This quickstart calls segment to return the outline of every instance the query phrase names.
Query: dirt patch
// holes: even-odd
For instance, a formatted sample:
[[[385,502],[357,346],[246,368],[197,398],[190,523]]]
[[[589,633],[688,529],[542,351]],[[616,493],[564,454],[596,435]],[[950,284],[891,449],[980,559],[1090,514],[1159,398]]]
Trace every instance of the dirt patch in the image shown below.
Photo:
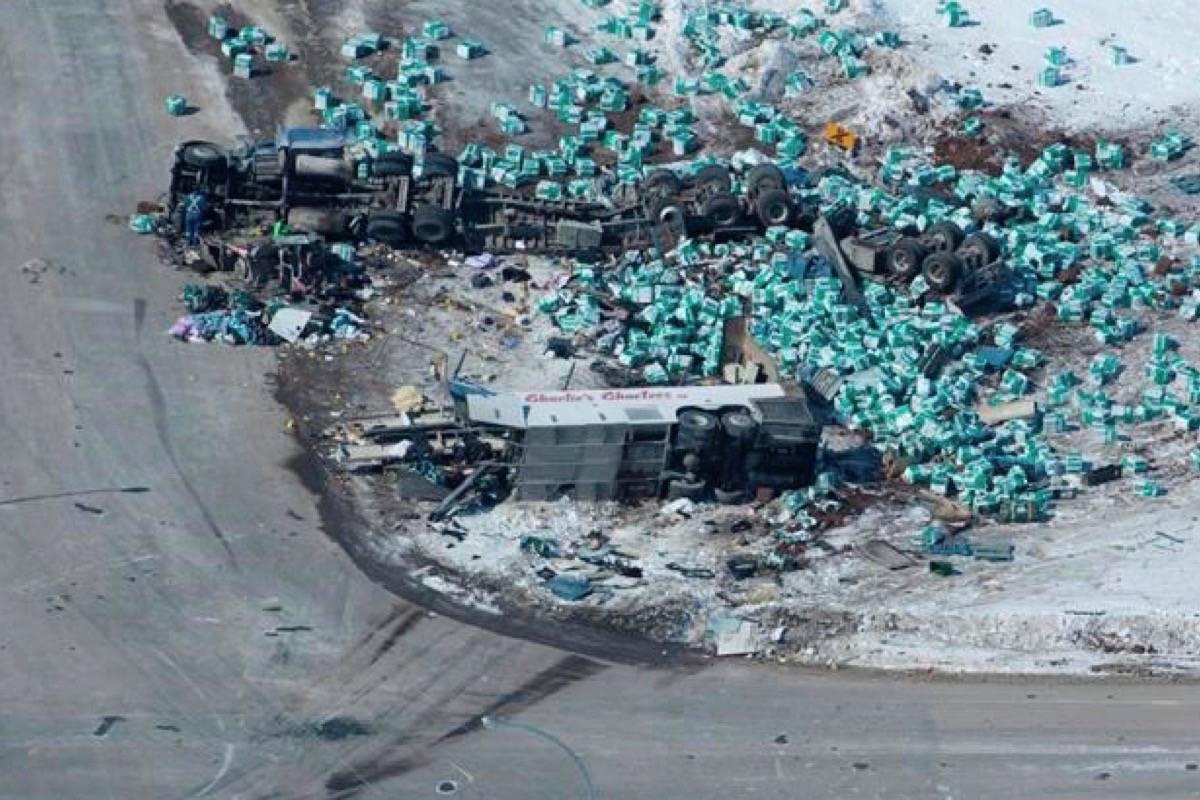
[[[249,131],[258,137],[269,137],[278,125],[284,122],[287,111],[296,101],[308,95],[311,87],[309,70],[301,65],[330,63],[331,52],[310,51],[312,40],[291,38],[294,31],[271,31],[268,27],[268,32],[288,42],[293,52],[293,60],[288,63],[271,63],[256,55],[254,77],[248,80],[234,77],[232,60],[225,57],[219,43],[207,35],[208,14],[193,3],[175,0],[165,6],[166,13],[188,51],[197,56],[209,56],[215,59],[226,82],[226,97]],[[215,12],[226,18],[232,30],[255,24],[254,20],[226,3],[216,7]]]
[[[1097,141],[1102,137],[1088,133],[1070,133],[1062,130],[1039,125],[1035,122],[1014,116],[1007,108],[976,114],[983,122],[983,133],[975,137],[965,137],[958,133],[960,120],[951,120],[934,136],[934,162],[951,164],[960,170],[976,170],[996,175],[1008,156],[1014,155],[1019,158],[1022,168],[1027,168],[1049,145],[1060,144],[1094,154]],[[1123,146],[1131,153],[1136,141],[1131,137],[1111,137],[1107,139]]]
[[[188,51],[194,54],[199,54],[207,52],[206,44],[209,40],[207,33],[207,17],[204,11],[194,4],[177,0],[173,0],[165,4],[165,13],[177,32]],[[233,12],[226,7],[218,7],[217,13]],[[228,20],[233,16],[226,16]]]

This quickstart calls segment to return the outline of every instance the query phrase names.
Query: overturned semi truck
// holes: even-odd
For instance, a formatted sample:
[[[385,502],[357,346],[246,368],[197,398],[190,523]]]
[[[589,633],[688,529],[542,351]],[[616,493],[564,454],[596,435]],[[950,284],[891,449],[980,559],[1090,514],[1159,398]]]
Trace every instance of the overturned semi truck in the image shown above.
[[[653,172],[637,188],[613,184],[610,176],[600,176],[599,200],[539,199],[531,193],[497,187],[475,190],[462,186],[459,162],[444,153],[429,152],[416,159],[404,152],[381,153],[365,161],[353,161],[345,132],[318,128],[280,128],[273,142],[242,141],[229,149],[204,141],[183,141],[174,151],[167,205],[177,229],[182,229],[184,198],[200,190],[209,196],[213,228],[222,231],[257,223],[278,221],[328,239],[365,238],[399,248],[412,245],[459,246],[468,251],[574,254],[623,250],[651,245],[670,246],[681,237],[710,234],[731,239],[760,232],[768,226],[795,223],[798,215],[782,171],[772,164],[758,164],[741,175],[742,193],[734,193],[732,169],[715,163],[686,176],[664,168]]]

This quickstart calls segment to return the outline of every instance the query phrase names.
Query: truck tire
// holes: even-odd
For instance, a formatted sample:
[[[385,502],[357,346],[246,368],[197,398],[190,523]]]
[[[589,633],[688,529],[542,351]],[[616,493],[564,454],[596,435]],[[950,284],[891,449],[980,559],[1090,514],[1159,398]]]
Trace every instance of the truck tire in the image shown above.
[[[693,184],[699,189],[708,189],[717,193],[729,193],[731,186],[731,176],[727,167],[717,164],[711,164],[700,169],[692,178]]]
[[[767,227],[785,225],[790,221],[793,209],[790,197],[786,190],[772,188],[759,193],[755,200],[755,206],[758,217],[763,225]]]
[[[346,232],[346,220],[344,214],[337,210],[311,207],[296,207],[289,211],[287,217],[287,224],[294,229],[308,232],[314,234],[331,238],[342,237]]]
[[[749,191],[756,194],[764,192],[771,189],[784,190],[787,184],[785,175],[780,168],[773,164],[765,163],[756,166],[748,171],[744,183]]]
[[[643,191],[649,195],[673,196],[678,194],[682,188],[682,183],[679,177],[672,171],[665,169],[657,169],[649,175],[643,185]]]
[[[646,202],[645,207],[646,219],[653,225],[659,224],[662,220],[662,215],[664,211],[675,204],[674,198],[664,195],[651,196]]]
[[[676,439],[677,448],[684,450],[700,450],[707,449],[712,443],[716,434],[718,424],[717,419],[713,414],[692,408],[680,411],[677,418],[678,422],[678,431]]]
[[[741,205],[736,197],[726,191],[712,195],[705,200],[703,207],[703,213],[711,222],[714,227],[719,228],[729,227],[737,224],[742,215]]]
[[[927,256],[922,264],[922,273],[932,289],[941,293],[951,293],[957,285],[962,272],[962,262],[955,253],[945,252],[934,252]]]
[[[403,215],[398,212],[377,211],[372,213],[368,219],[366,229],[366,237],[370,240],[395,248],[403,246],[407,240],[406,224]]]
[[[1001,249],[996,239],[989,234],[982,232],[976,232],[965,236],[957,251],[961,259],[967,264],[975,268],[989,264],[995,261],[1000,257]]]
[[[943,221],[930,226],[923,238],[927,240],[928,246],[933,251],[940,252],[953,253],[963,241],[963,230],[956,224],[949,221]]]
[[[350,183],[352,176],[351,166],[344,160],[340,158],[309,155],[297,155],[294,160],[294,175],[297,179],[343,185]]]
[[[923,262],[928,254],[923,244],[917,239],[913,237],[903,237],[893,244],[888,253],[888,266],[892,274],[905,280],[910,280],[921,272]]]
[[[431,178],[442,177],[457,178],[459,171],[459,162],[451,156],[441,153],[426,153],[422,165],[422,178]]]
[[[225,152],[215,145],[207,142],[193,142],[184,146],[181,156],[183,162],[193,167],[201,169],[210,169],[214,167],[223,166],[227,163]]]
[[[413,158],[406,153],[394,152],[382,154],[371,163],[371,175],[378,178],[409,176],[413,173]]]
[[[450,239],[455,230],[455,218],[452,211],[436,206],[422,206],[415,209],[412,216],[412,230],[414,237],[425,243],[436,245],[443,243]]]
[[[727,412],[721,416],[721,425],[728,439],[739,442],[746,442],[753,439],[757,431],[757,424],[752,416],[746,411],[739,410]]]
[[[675,234],[681,236],[686,233],[686,216],[682,208],[676,204],[673,198],[663,197],[651,205],[651,220],[656,225],[664,225]]]

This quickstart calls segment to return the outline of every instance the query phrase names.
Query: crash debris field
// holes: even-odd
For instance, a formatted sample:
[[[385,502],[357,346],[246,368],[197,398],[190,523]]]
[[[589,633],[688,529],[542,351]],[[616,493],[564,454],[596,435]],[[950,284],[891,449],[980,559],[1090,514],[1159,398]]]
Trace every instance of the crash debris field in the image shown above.
[[[131,232],[155,239],[163,262],[185,270],[174,337],[194,345],[277,347],[276,389],[298,438],[322,460],[326,491],[360,553],[464,604],[545,624],[583,623],[711,652],[812,664],[960,671],[1190,674],[1200,659],[1200,633],[1189,592],[1200,560],[1200,247],[1197,68],[1186,4],[876,0],[733,3],[672,0],[524,0],[500,6],[420,0],[352,3],[319,25],[291,5],[169,2],[168,15],[191,54],[228,97],[239,119],[207,120],[184,86],[163,101],[180,134],[159,198],[147,198],[130,218]]]

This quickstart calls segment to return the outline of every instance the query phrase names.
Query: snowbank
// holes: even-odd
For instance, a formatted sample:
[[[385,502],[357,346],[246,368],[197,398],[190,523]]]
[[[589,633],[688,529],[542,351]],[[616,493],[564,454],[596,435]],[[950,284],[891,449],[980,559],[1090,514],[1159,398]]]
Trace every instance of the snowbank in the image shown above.
[[[951,80],[981,89],[989,102],[1007,105],[1029,105],[1045,110],[1053,123],[1071,131],[1089,128],[1121,130],[1162,121],[1174,122],[1177,108],[1200,108],[1200,50],[1195,47],[1195,4],[1186,0],[1129,3],[1116,0],[1018,0],[962,0],[970,21],[965,27],[949,28],[931,0],[872,0],[860,4],[864,11],[879,13],[884,24],[896,28],[907,44],[904,50],[914,61]],[[1063,83],[1053,88],[1039,88],[1036,75],[1046,65],[1045,54],[1051,48],[1065,48],[1070,61],[1062,70]],[[1051,10],[1057,23],[1042,29],[1030,25],[1030,13],[1043,6]],[[1112,64],[1110,46],[1124,47],[1135,61],[1121,66]]]

